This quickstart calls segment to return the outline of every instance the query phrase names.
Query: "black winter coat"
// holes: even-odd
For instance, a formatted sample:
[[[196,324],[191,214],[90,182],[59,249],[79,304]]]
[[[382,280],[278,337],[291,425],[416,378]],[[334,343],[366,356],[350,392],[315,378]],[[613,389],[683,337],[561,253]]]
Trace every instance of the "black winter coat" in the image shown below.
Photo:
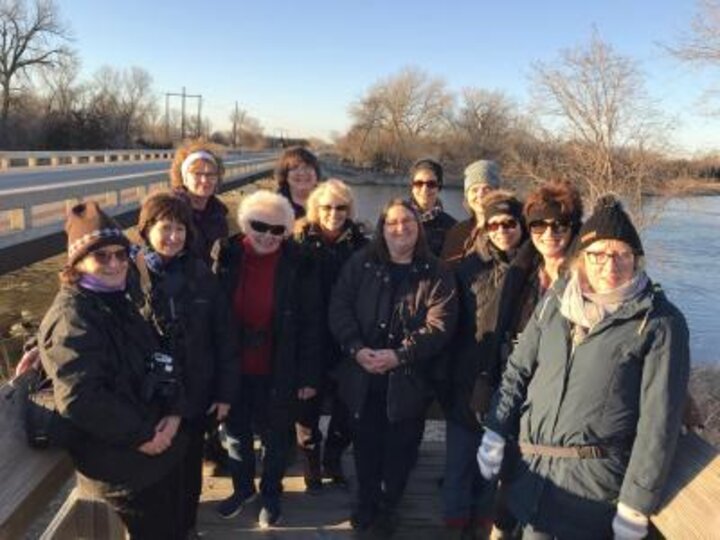
[[[455,268],[459,300],[458,329],[453,340],[448,365],[450,389],[448,397],[450,418],[470,429],[481,429],[476,416],[486,414],[492,392],[499,383],[499,377],[496,332],[500,286],[509,263],[506,255],[498,250],[484,236],[477,239],[475,250],[460,261]],[[471,399],[476,388],[476,401]],[[481,403],[477,402],[480,397],[484,398]]]
[[[356,352],[365,346],[372,349],[394,348],[401,364],[395,369],[409,373],[418,384],[412,396],[393,391],[393,384],[388,385],[388,417],[390,421],[402,420],[397,411],[407,410],[406,401],[431,398],[430,385],[435,366],[442,349],[454,332],[457,314],[457,299],[452,275],[434,258],[412,261],[409,276],[393,294],[388,264],[378,260],[370,245],[352,256],[343,269],[333,291],[330,306],[330,328],[336,340],[340,343],[345,357],[337,371],[341,390],[340,394],[354,416],[358,418],[363,409],[371,377],[355,360]]]
[[[165,452],[156,456],[149,456],[140,452],[137,448],[153,438],[156,424],[165,415],[178,412],[172,404],[162,404],[156,399],[148,399],[146,393],[146,363],[151,354],[159,349],[155,334],[130,301],[121,293],[95,293],[76,286],[63,286],[45,316],[38,332],[38,343],[43,367],[52,379],[59,413],[71,422],[76,431],[76,439],[68,449],[78,471],[94,482],[101,493],[125,493],[142,489],[157,482],[179,462],[184,451],[185,440],[182,432],[178,432],[172,446]]]
[[[282,243],[274,284],[274,303],[272,328],[273,346],[271,365],[272,387],[270,409],[270,418],[284,423],[291,420],[298,389],[305,387],[318,388],[321,381],[323,341],[323,309],[318,278],[313,268],[304,262],[297,245],[290,241]],[[220,280],[226,298],[233,298],[239,277],[245,249],[242,235],[237,235],[220,242],[213,269]],[[241,333],[242,329],[236,321],[232,326],[233,331]]]
[[[227,221],[227,217],[228,209],[220,199],[213,195],[208,201],[206,207],[202,210],[194,209],[191,204],[189,195],[184,187],[173,189],[173,193],[185,198],[192,210],[194,230],[194,238],[191,250],[195,255],[199,257],[210,266],[212,262],[211,258],[211,254],[213,247],[217,241],[228,236],[229,232]]]
[[[329,242],[324,238],[318,225],[305,222],[300,224],[299,230],[295,236],[295,242],[299,245],[301,253],[307,265],[314,268],[319,278],[322,302],[323,307],[329,306],[332,289],[340,274],[342,268],[352,254],[366,245],[368,240],[360,226],[348,220],[341,235],[333,242]],[[321,314],[324,319],[323,325],[325,349],[323,371],[333,368],[341,358],[340,348],[331,335],[327,318],[327,308]]]
[[[235,357],[235,336],[230,324],[230,309],[228,299],[221,289],[216,277],[202,260],[191,254],[182,254],[168,263],[160,274],[148,271],[149,284],[137,271],[132,273],[130,281],[132,295],[144,318],[151,323],[161,337],[161,343],[170,355],[178,361],[185,391],[183,417],[189,419],[202,419],[212,402],[231,403],[239,376],[239,372]],[[136,265],[144,265],[141,256]]]
[[[450,215],[443,211],[430,220],[424,221],[422,223],[430,250],[436,257],[440,257],[446,238],[448,231],[456,224],[456,220]]]

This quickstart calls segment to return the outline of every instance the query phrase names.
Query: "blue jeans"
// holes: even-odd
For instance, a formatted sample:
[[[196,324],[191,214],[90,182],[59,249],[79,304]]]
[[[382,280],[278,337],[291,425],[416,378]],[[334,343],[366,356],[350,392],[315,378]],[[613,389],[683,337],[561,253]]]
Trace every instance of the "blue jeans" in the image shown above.
[[[448,419],[446,423],[446,460],[442,494],[444,515],[446,521],[455,523],[466,522],[480,518],[491,518],[494,495],[494,485],[485,481],[480,474],[476,456],[482,437],[482,432],[470,430],[455,421]]]
[[[259,434],[262,445],[262,471],[260,490],[264,502],[277,503],[282,492],[282,480],[286,471],[288,451],[291,440],[291,419],[288,414],[287,425],[281,425],[277,420],[271,421],[273,416],[269,414],[271,388],[271,378],[267,376],[243,375],[226,421],[229,464],[233,485],[234,493],[247,497],[256,491],[254,483],[256,468],[255,454],[253,446],[254,434]]]

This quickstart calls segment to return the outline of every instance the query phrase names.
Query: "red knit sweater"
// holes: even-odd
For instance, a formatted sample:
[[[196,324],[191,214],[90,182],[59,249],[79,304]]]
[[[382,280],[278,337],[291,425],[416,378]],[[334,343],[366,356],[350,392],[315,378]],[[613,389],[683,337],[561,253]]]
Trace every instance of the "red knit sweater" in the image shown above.
[[[274,296],[274,288],[277,264],[280,254],[280,250],[268,255],[259,255],[253,249],[248,239],[244,237],[244,257],[233,299],[233,308],[236,319],[245,332],[262,332],[264,338],[260,345],[247,346],[242,344],[239,351],[241,373],[252,375],[267,375],[271,373],[272,337],[272,327]]]

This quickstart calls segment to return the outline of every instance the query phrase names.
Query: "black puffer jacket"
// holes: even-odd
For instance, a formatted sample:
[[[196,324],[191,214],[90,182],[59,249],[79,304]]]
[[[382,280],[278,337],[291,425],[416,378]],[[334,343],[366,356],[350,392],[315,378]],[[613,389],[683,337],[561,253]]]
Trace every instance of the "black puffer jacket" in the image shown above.
[[[290,241],[285,241],[282,246],[274,283],[274,301],[272,334],[274,338],[271,365],[273,384],[271,416],[283,422],[290,420],[298,389],[305,387],[318,388],[321,380],[323,343],[322,318],[323,309],[318,278],[313,268],[305,264],[297,245]],[[220,242],[213,269],[219,279],[226,298],[233,298],[244,257],[243,235],[237,235]],[[242,331],[235,322],[232,327],[235,332]]]
[[[509,265],[507,256],[492,245],[484,235],[476,240],[475,251],[465,257],[455,268],[459,299],[458,329],[453,340],[448,364],[450,388],[448,394],[450,418],[470,429],[481,429],[476,414],[485,414],[489,406],[489,398],[499,382],[497,377],[496,330],[498,312],[499,286]],[[476,388],[476,400],[471,399]]]
[[[166,452],[152,457],[140,452],[137,448],[153,438],[156,424],[165,415],[177,412],[179,405],[147,397],[146,363],[151,354],[159,349],[155,334],[123,293],[94,293],[76,286],[63,286],[41,324],[38,335],[42,365],[53,381],[58,410],[76,429],[76,439],[68,449],[79,472],[96,483],[100,491],[116,493],[142,489],[158,481],[180,461],[186,443],[182,431],[178,433],[172,446]]]
[[[322,306],[329,306],[332,288],[339,276],[341,269],[353,253],[365,246],[368,240],[360,226],[352,221],[347,221],[341,234],[334,242],[329,242],[324,238],[318,225],[306,222],[299,224],[299,229],[295,236],[295,241],[299,246],[305,263],[315,268],[320,280]],[[327,319],[327,309],[322,314],[325,318],[324,331],[327,347],[323,366],[325,370],[335,366],[340,359],[340,349],[330,334],[329,323]]]
[[[230,311],[228,299],[221,289],[216,278],[204,262],[192,254],[182,254],[171,261],[158,273],[148,270],[145,279],[142,272],[132,272],[130,280],[132,295],[142,314],[156,329],[160,336],[162,345],[179,363],[185,391],[183,417],[190,419],[202,419],[212,402],[231,403],[239,372],[235,357],[235,335],[230,329]],[[146,265],[141,254],[136,260],[136,267]]]
[[[424,382],[417,391],[429,393],[430,378],[436,368],[435,364],[444,346],[453,333],[457,315],[457,300],[453,278],[434,257],[426,260],[416,260],[411,264],[409,276],[393,294],[388,263],[378,260],[370,245],[352,256],[343,269],[333,291],[330,306],[330,327],[334,337],[341,345],[345,358],[338,370],[341,386],[347,390],[342,396],[354,416],[358,417],[362,411],[370,382],[370,375],[355,361],[355,354],[363,347],[377,349],[393,347],[402,365],[395,369],[407,370]],[[388,392],[389,420],[396,421],[390,411],[406,409],[399,402],[404,396],[393,393],[391,386]]]

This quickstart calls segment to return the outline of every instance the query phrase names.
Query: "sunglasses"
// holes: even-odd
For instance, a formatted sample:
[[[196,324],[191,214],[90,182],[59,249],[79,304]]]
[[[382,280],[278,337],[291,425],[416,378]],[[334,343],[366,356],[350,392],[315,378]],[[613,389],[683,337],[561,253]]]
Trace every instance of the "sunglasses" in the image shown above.
[[[486,229],[490,232],[496,232],[501,229],[506,230],[511,230],[515,229],[518,225],[517,220],[513,219],[509,219],[501,221],[488,223],[486,225]]]
[[[571,223],[566,220],[541,220],[539,221],[530,222],[529,227],[531,233],[540,235],[545,233],[545,231],[550,227],[552,234],[565,234],[570,229]]]
[[[286,231],[286,227],[283,225],[276,225],[270,224],[262,221],[254,220],[250,220],[250,226],[252,230],[258,233],[269,233],[274,236],[280,236],[284,235]]]
[[[417,188],[419,189],[423,187],[427,189],[429,189],[434,190],[439,188],[439,184],[438,182],[434,180],[428,181],[421,181],[417,180],[419,181],[413,181],[412,184],[413,188]]]
[[[89,253],[88,255],[94,259],[99,265],[108,265],[113,258],[122,264],[127,262],[129,257],[128,251],[125,249],[111,251],[107,250],[96,250]]]
[[[340,205],[320,205],[318,208],[322,211],[330,213],[333,209],[337,212],[347,212],[349,209],[349,205],[342,204]]]

